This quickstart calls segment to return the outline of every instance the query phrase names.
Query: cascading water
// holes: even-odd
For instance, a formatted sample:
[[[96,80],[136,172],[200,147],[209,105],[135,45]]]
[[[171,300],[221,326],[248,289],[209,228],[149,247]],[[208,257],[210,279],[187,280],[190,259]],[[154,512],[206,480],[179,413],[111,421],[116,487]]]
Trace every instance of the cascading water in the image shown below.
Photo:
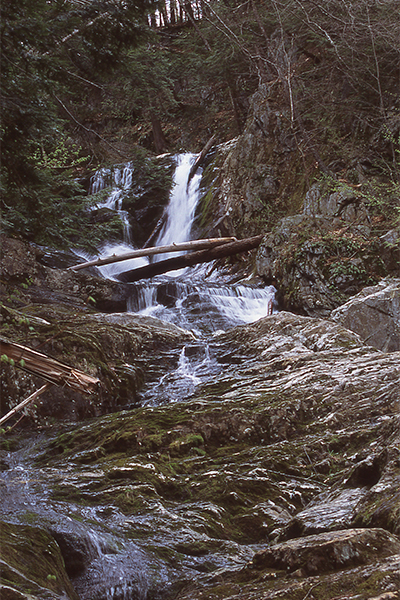
[[[234,285],[227,285],[218,281],[218,275],[210,282],[206,276],[207,269],[201,266],[196,268],[183,269],[155,278],[150,282],[146,280],[132,286],[132,296],[128,304],[128,311],[156,317],[190,329],[201,335],[240,324],[253,322],[267,315],[270,311],[275,291],[273,286],[262,288],[242,284]],[[176,166],[172,191],[169,204],[166,209],[164,224],[154,245],[159,246],[189,241],[199,198],[199,189],[202,170],[198,169],[188,184],[190,170],[196,158],[194,154],[188,153],[176,156]],[[122,167],[100,170],[92,177],[90,193],[98,192],[111,185],[111,192],[102,206],[118,211],[126,227],[127,234],[123,244],[107,245],[101,249],[100,257],[128,252],[134,248],[133,243],[129,236],[129,221],[126,214],[121,209],[123,199],[132,183],[133,166],[129,164]],[[148,258],[139,258],[99,267],[102,276],[113,278],[120,273],[133,269],[148,263]],[[166,259],[166,255],[155,255],[154,261]],[[169,258],[179,253],[167,254]]]
[[[125,457],[122,466],[114,468],[108,473],[104,464],[94,456],[81,455],[77,466],[66,459],[55,469],[50,466],[39,468],[31,460],[40,451],[41,439],[35,439],[19,453],[11,454],[7,470],[1,473],[0,504],[9,522],[34,522],[51,532],[60,544],[72,544],[74,571],[70,576],[81,600],[145,600],[162,598],[167,589],[183,576],[189,581],[210,570],[233,569],[251,558],[255,549],[222,539],[212,540],[213,534],[206,525],[211,518],[217,529],[222,508],[210,501],[197,503],[195,497],[186,505],[182,500],[164,503],[151,486],[135,482],[135,470],[147,470],[157,474],[158,467],[147,459]],[[212,334],[217,330],[256,320],[266,315],[274,296],[274,288],[259,288],[243,284],[230,286],[220,281],[214,273],[212,282],[206,279],[206,269],[200,267],[177,272],[132,285],[131,311],[145,315],[152,315],[192,330],[196,334],[192,343],[168,355],[169,365],[175,360],[175,368],[166,368],[161,354],[156,358],[158,375],[142,391],[142,404],[152,411],[156,406],[190,399],[198,386],[218,375],[225,366],[213,357]],[[157,240],[158,246],[190,239],[199,193],[200,173],[196,174],[188,187],[188,173],[195,157],[189,154],[178,157],[174,185],[164,227]],[[101,256],[126,252],[133,248],[127,215],[121,212],[123,198],[131,186],[133,165],[101,171],[92,178],[91,192],[95,193],[111,186],[112,190],[103,204],[98,206],[118,211],[126,225],[124,243],[102,247]],[[135,259],[99,268],[103,276],[113,278],[119,273],[140,266],[147,259]],[[129,504],[131,497],[141,498],[138,511],[135,507],[128,516],[111,503],[108,494],[124,496]],[[202,544],[211,539],[211,552],[191,553],[190,546],[193,540]],[[179,561],[163,559],[165,551],[178,548]],[[77,489],[87,500],[87,504],[73,501]],[[68,499],[53,494],[59,484]],[[79,564],[80,551],[86,558],[86,565]],[[161,471],[158,478],[161,486],[163,482]],[[98,448],[98,457],[102,457],[102,448]]]
[[[244,323],[250,323],[267,315],[271,310],[275,290],[272,286],[262,288],[244,284],[228,285],[220,281],[217,273],[210,282],[205,274],[210,267],[199,266],[176,271],[132,285],[132,295],[128,304],[128,311],[168,321],[194,332],[202,341],[202,350],[189,358],[185,354],[185,349],[178,360],[176,370],[165,374],[160,381],[150,385],[143,393],[143,403],[152,405],[179,400],[187,399],[199,384],[219,371],[207,352],[208,338],[210,334]],[[197,170],[189,182],[189,173],[197,155],[188,153],[175,157],[176,166],[170,200],[164,215],[164,223],[156,241],[155,246],[163,246],[190,240],[198,202],[201,177],[201,169]],[[132,165],[112,171],[101,171],[93,177],[92,190],[103,189],[106,184],[112,182],[112,190],[104,205],[120,211],[121,199],[128,189],[132,179]],[[126,261],[101,268],[103,276],[112,276],[141,265],[134,261]],[[109,254],[121,254],[121,246],[106,248]],[[156,255],[152,260],[164,260],[166,255]],[[168,258],[180,253],[172,253]]]
[[[156,246],[169,245],[169,244],[178,243],[190,240],[190,236],[198,200],[201,175],[200,169],[195,173],[190,182],[188,182],[189,173],[195,157],[191,154],[185,154],[178,157],[174,178],[174,185],[168,207],[166,220],[157,240]]]
[[[111,186],[111,191],[103,203],[98,203],[94,208],[98,209],[105,208],[115,211],[119,214],[123,227],[123,242],[117,244],[113,243],[105,244],[99,251],[98,258],[104,258],[112,254],[122,254],[130,251],[134,248],[133,243],[128,213],[122,209],[122,203],[125,196],[131,188],[134,169],[132,163],[110,169],[103,168],[99,170],[92,176],[89,191],[90,194],[95,194]],[[113,279],[120,273],[128,269],[133,269],[148,264],[148,258],[139,258],[126,261],[123,263],[117,263],[100,267],[99,270],[104,277]]]

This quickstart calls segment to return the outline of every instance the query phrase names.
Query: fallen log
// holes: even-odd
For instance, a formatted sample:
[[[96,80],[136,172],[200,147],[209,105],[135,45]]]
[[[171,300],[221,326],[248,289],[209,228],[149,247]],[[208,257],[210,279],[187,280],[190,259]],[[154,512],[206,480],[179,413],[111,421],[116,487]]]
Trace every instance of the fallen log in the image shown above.
[[[105,265],[126,260],[147,256],[153,256],[159,254],[197,249],[206,249],[236,241],[236,238],[232,237],[225,238],[216,238],[197,240],[164,246],[145,248],[140,249],[119,255],[114,255],[101,259],[97,259],[69,267],[68,270],[77,271],[88,267]]]
[[[49,388],[51,387],[51,383],[47,383],[33,393],[3,416],[0,420],[0,426],[7,421],[17,413],[37,399],[37,398]]]
[[[122,282],[133,282],[165,273],[171,271],[191,266],[202,263],[210,262],[214,260],[230,256],[256,248],[261,242],[264,236],[260,235],[251,238],[223,244],[210,249],[197,251],[151,264],[119,274],[116,278]]]
[[[0,354],[7,357],[8,362],[16,366],[33,375],[40,377],[50,383],[60,386],[68,386],[79,392],[87,394],[91,394],[96,392],[100,383],[100,380],[44,354],[35,351],[27,347],[15,343],[0,339]]]

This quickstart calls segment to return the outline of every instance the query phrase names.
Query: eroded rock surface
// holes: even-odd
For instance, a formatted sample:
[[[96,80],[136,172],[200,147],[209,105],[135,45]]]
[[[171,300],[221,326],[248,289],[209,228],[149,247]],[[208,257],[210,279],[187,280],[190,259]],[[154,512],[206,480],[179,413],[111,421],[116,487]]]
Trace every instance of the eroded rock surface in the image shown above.
[[[113,553],[134,594],[144,585],[138,574],[142,564],[151,565],[146,586],[148,598],[208,599],[227,598],[242,600],[283,597],[296,600],[312,592],[315,598],[349,597],[363,600],[380,597],[396,598],[399,583],[400,513],[400,445],[399,396],[400,352],[385,353],[363,343],[359,336],[335,322],[281,312],[213,337],[209,356],[221,366],[220,374],[205,385],[199,386],[187,401],[158,407],[148,407],[107,415],[49,436],[29,451],[38,458],[28,476],[44,487],[52,506],[43,513],[39,503],[31,511],[44,528],[57,538],[78,595],[84,600],[107,592],[96,578]],[[18,473],[8,467],[7,485],[0,488],[3,511],[24,518],[27,505],[18,503]],[[84,572],[75,571],[74,557],[81,552]],[[93,315],[93,319],[117,322],[121,317]],[[66,510],[75,517],[68,525],[60,516]],[[90,535],[81,527],[90,514]],[[88,540],[96,540],[98,553],[94,555]]]
[[[103,314],[86,302],[78,282],[72,307],[61,282],[56,302],[43,303],[38,290],[67,276],[39,264],[33,252],[26,266],[8,263],[3,288],[12,298],[2,306],[2,333],[16,341],[44,351],[103,379],[105,396],[90,403],[61,389],[51,391],[35,411],[38,429],[11,431],[5,437],[2,446],[0,496],[3,518],[12,542],[25,545],[44,539],[50,553],[27,554],[18,574],[7,550],[3,557],[2,594],[7,598],[79,597],[83,600],[111,597],[187,600],[229,598],[236,600],[256,600],[283,597],[288,600],[348,598],[398,600],[400,525],[400,351],[385,352],[372,345],[365,334],[338,321],[283,312],[211,337],[208,347],[209,381],[193,386],[185,401],[140,408],[140,390],[151,377],[175,368],[183,343],[196,349],[193,334],[157,320],[119,313]],[[11,404],[37,387],[38,382],[25,372],[4,365],[3,385]],[[374,292],[366,290],[364,298],[397,298],[397,282],[385,283]],[[48,561],[65,561],[55,582]],[[24,250],[19,241],[13,250],[22,258]],[[32,271],[32,280],[26,283],[27,268]],[[32,569],[40,574],[40,581],[32,577]]]
[[[278,282],[280,299],[283,307],[312,316],[328,316],[331,311],[345,302],[369,283],[378,281],[382,276],[390,274],[398,278],[400,268],[398,238],[394,230],[389,237],[373,231],[370,224],[373,220],[365,204],[346,186],[343,191],[324,192],[321,186],[314,185],[305,196],[303,213],[283,218],[271,232],[267,233],[259,249],[256,260],[257,273],[269,282]]]
[[[77,420],[112,411],[118,407],[135,405],[147,371],[151,368],[146,363],[154,363],[154,351],[176,350],[185,342],[193,340],[193,335],[179,327],[150,318],[143,318],[124,313],[103,313],[111,309],[125,310],[127,300],[133,289],[113,281],[60,269],[43,266],[40,261],[41,251],[20,240],[2,237],[2,279],[0,284],[3,301],[0,305],[1,334],[4,338],[40,351],[100,379],[99,392],[89,397],[66,387],[53,387],[42,395],[37,409],[31,413],[36,422],[53,418]],[[43,381],[22,370],[3,362],[0,383],[1,409],[2,415],[41,386]],[[178,359],[172,354],[171,360]]]
[[[400,351],[400,279],[387,279],[381,281],[378,285],[364,289],[345,304],[333,311],[331,315],[332,319],[358,334],[367,343],[385,352]]]

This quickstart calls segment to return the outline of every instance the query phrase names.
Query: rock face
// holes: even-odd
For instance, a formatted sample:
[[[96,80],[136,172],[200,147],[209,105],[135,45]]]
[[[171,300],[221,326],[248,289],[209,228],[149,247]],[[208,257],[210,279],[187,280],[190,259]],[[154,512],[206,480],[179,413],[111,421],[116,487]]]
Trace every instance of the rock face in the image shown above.
[[[333,311],[331,316],[336,322],[340,323],[345,327],[357,333],[366,343],[386,352],[400,351],[400,279],[389,279],[381,281],[377,286],[365,288],[345,304]]]
[[[384,276],[400,277],[400,237],[393,216],[398,207],[398,191],[385,189],[385,183],[366,178],[361,159],[356,168],[349,168],[349,181],[337,173],[323,178],[316,173],[315,160],[309,147],[300,160],[298,141],[289,125],[290,118],[277,98],[275,87],[262,84],[253,96],[244,132],[239,137],[220,147],[205,171],[204,184],[207,190],[200,205],[201,222],[209,233],[246,237],[266,230],[264,242],[260,247],[255,261],[257,274],[278,288],[281,308],[312,316],[325,317],[367,285],[374,285]],[[387,213],[384,205],[387,200],[391,206]],[[386,192],[392,199],[384,198]]]
[[[117,581],[121,574],[133,598],[144,592],[139,573],[147,573],[147,597],[184,600],[231,598],[237,600],[284,598],[294,600],[313,594],[317,598],[397,599],[400,579],[400,447],[399,396],[400,352],[385,353],[363,343],[360,337],[336,322],[282,312],[213,337],[209,347],[210,359],[220,366],[219,374],[197,388],[188,401],[112,414],[40,437],[28,452],[37,458],[26,475],[36,483],[30,489],[31,517],[57,540],[74,586],[82,600],[108,596],[111,588],[122,595]],[[26,491],[18,489],[20,473],[5,455],[4,484],[0,489],[4,520],[26,518]],[[119,316],[93,316],[101,326],[104,320],[117,325]],[[45,494],[52,508],[38,502]],[[77,570],[77,555],[85,568]],[[8,587],[21,590],[15,580]]]
[[[323,192],[323,187],[314,185],[305,197],[303,213],[283,218],[273,230],[266,235],[259,249],[256,260],[257,273],[268,282],[277,282],[283,307],[309,315],[328,316],[331,311],[372,281],[378,281],[383,275],[391,273],[395,276],[399,275],[400,263],[395,258],[398,254],[398,242],[394,243],[389,247],[385,236],[372,232],[370,225],[372,217],[368,212],[367,206],[346,186],[342,191]]]
[[[62,303],[85,310],[93,300],[98,310],[109,312],[118,311],[125,311],[127,306],[127,299],[131,293],[130,287],[120,283],[89,275],[58,268],[52,268],[45,265],[51,263],[50,259],[45,250],[31,245],[21,240],[6,237],[0,236],[1,254],[2,278],[0,285],[1,296],[6,300],[11,296],[13,305],[17,307],[29,304],[43,304]]]
[[[2,522],[0,529],[1,551],[3,559],[1,563],[1,572],[0,593],[2,600],[29,600],[33,598],[51,598],[55,600],[79,600],[65,570],[64,561],[58,545],[52,536],[47,532],[39,528],[26,525],[7,524]]]
[[[215,232],[219,230],[225,235],[235,235],[239,237],[249,237],[258,233],[268,223],[275,220],[286,206],[287,196],[291,191],[291,200],[293,204],[293,191],[297,168],[296,145],[293,133],[288,125],[289,120],[288,115],[282,108],[277,106],[270,88],[267,84],[262,84],[253,96],[245,130],[241,136],[223,145],[206,173],[207,193],[201,206],[203,217],[212,221],[210,229]]]
[[[292,572],[300,569],[304,575],[315,575],[363,564],[390,556],[400,554],[400,540],[383,529],[349,529],[332,533],[324,533],[308,536],[304,539],[297,539],[271,546],[269,549],[256,553],[252,561],[255,569],[260,569],[270,568]]]

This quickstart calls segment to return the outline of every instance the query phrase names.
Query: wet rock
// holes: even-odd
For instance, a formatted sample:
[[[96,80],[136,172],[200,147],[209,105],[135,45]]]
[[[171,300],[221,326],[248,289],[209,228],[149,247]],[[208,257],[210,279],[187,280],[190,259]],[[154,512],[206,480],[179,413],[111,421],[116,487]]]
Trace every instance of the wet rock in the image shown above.
[[[91,559],[93,559],[97,554],[95,550],[88,540],[67,531],[57,530],[59,531],[51,531],[52,535],[57,542],[63,558],[66,572],[70,578],[79,574],[86,569]]]
[[[359,348],[362,344],[360,337],[342,326],[331,321],[308,317],[304,317],[283,311],[249,325],[235,328],[214,338],[224,343],[231,343],[252,354],[256,353],[261,356],[286,355],[295,357],[297,355],[343,349]]]
[[[332,312],[331,318],[345,327],[355,332],[369,344],[385,352],[400,351],[400,279],[393,279],[389,278],[381,281],[377,286],[365,288],[358,294],[346,303]]]
[[[358,504],[366,496],[366,489],[348,489],[322,494],[318,496],[309,503],[305,509],[297,513],[294,519],[290,520],[286,527],[279,531],[278,535],[279,539],[286,539],[295,538],[332,530],[338,530],[350,526],[356,513]]]
[[[118,577],[124,576],[126,594],[139,595],[138,569],[151,564],[148,587],[139,588],[150,597],[168,596],[166,581],[176,583],[173,591],[177,600],[232,598],[239,600],[280,597],[297,600],[316,590],[325,598],[360,596],[362,600],[397,592],[399,577],[399,477],[400,467],[399,376],[400,352],[384,353],[364,343],[360,336],[334,321],[282,312],[212,337],[208,346],[210,361],[219,367],[180,402],[120,411],[44,434],[27,453],[37,458],[25,478],[33,481],[30,502],[35,519],[49,519],[47,504],[43,510],[38,498],[49,497],[56,526],[51,529],[62,533],[67,567],[72,573],[81,559],[88,568],[73,578],[78,593],[85,600],[108,595],[125,593]],[[65,306],[37,306],[34,311],[36,336],[39,341],[48,339],[48,323],[68,324],[68,333],[52,340],[56,352],[65,352],[72,337],[80,360],[103,356],[106,365],[136,365],[132,357],[139,354],[147,374],[147,357],[179,356],[178,346],[184,339],[198,352],[192,335],[170,325],[132,315],[85,313],[71,324]],[[20,498],[20,472],[15,469],[14,452],[2,456],[6,467],[0,500],[8,520],[26,518],[25,497]],[[84,546],[67,537],[59,524],[69,517],[69,527],[93,528],[93,539],[113,538],[99,555],[91,559]],[[250,563],[256,548],[275,565]],[[104,579],[104,572],[110,573],[109,588]]]
[[[252,563],[256,569],[273,568],[291,572],[301,569],[304,575],[318,574],[350,567],[371,562],[377,559],[393,555],[398,555],[400,551],[400,540],[383,529],[350,529],[329,533],[323,533],[282,543],[255,554]]]
[[[80,263],[82,259],[76,254],[72,251],[67,251],[55,250],[51,248],[47,247],[39,246],[34,246],[38,251],[36,254],[37,259],[40,264],[48,267],[60,269],[66,269]]]
[[[29,413],[35,421],[52,418],[77,420],[106,413],[122,407],[131,407],[137,404],[139,392],[144,382],[146,361],[152,362],[155,347],[160,351],[181,345],[186,341],[193,341],[193,334],[171,324],[162,322],[157,319],[124,313],[108,314],[71,310],[71,306],[54,304],[42,305],[37,304],[19,312],[2,306],[3,329],[10,339],[38,350],[100,379],[101,383],[99,392],[88,397],[67,387],[53,387],[42,395],[36,409]],[[1,383],[2,409],[5,413],[40,386],[40,380],[5,363],[2,367]]]
[[[78,597],[67,575],[59,546],[51,535],[42,529],[25,525],[12,524],[2,522],[0,529],[1,580],[0,587],[1,597],[5,599],[16,600],[20,598],[38,599],[49,598],[69,600],[78,600]]]
[[[84,273],[45,266],[42,262],[46,254],[43,249],[20,240],[0,235],[1,250],[2,279],[0,288],[6,304],[17,308],[31,303],[40,304],[62,303],[84,310],[89,306],[95,304],[98,310],[109,312],[126,310],[131,291],[131,286]]]
[[[366,493],[358,505],[353,518],[353,526],[360,527],[383,527],[399,536],[400,534],[400,435],[398,432],[393,434],[388,445],[387,460],[381,476],[377,482]]]

